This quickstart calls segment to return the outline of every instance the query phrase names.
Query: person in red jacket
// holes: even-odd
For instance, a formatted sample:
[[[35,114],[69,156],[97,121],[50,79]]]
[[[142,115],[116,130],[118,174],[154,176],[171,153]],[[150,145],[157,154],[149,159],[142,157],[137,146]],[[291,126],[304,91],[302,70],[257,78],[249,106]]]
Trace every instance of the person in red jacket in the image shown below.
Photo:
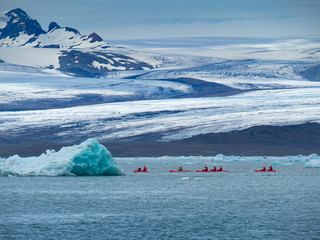
[[[145,166],[144,165],[143,171],[147,171],[147,167]]]
[[[210,171],[217,171],[216,166],[214,166],[214,168]]]
[[[266,167],[264,167],[260,170],[262,171],[266,171]]]
[[[268,171],[272,171],[273,169],[273,167],[271,165],[268,170]]]
[[[220,165],[220,167],[218,171],[223,171],[222,167]]]

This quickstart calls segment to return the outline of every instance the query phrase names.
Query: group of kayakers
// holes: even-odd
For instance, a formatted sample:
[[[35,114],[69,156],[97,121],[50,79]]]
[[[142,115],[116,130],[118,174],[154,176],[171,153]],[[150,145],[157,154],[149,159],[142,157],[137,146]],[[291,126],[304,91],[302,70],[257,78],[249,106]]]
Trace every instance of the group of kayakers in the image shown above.
[[[142,172],[146,172],[147,171],[147,167],[145,165],[143,169],[140,167],[138,167],[136,171],[139,172],[144,171]]]
[[[218,170],[216,166],[213,167],[213,169],[209,169],[206,165],[203,170],[196,170],[199,172],[226,172],[228,171],[224,170],[223,169],[220,165],[220,167]],[[257,173],[257,171],[262,172],[275,171],[271,165],[267,170],[265,166],[260,170],[255,170]],[[146,166],[143,167],[145,168],[138,167],[136,171],[135,169],[134,172],[148,172]],[[171,170],[169,171],[176,172],[185,172],[190,170],[184,170],[182,166],[179,166],[178,170]]]
[[[207,166],[205,166],[203,170],[204,172],[207,171],[214,171],[212,172],[219,171],[223,171],[222,167],[220,165],[220,167],[218,170],[215,165],[214,168],[210,170],[209,170]]]
[[[267,169],[269,170],[266,170],[266,169],[265,165],[260,171],[269,171],[273,171],[273,167],[271,166]]]
[[[215,165],[214,168],[210,170],[209,170],[207,166],[206,165],[202,171],[204,172],[209,171],[214,171],[212,172],[218,171],[216,172],[220,171],[224,171],[220,165],[220,167],[218,170]],[[143,169],[140,167],[136,168],[138,169],[133,171],[137,172],[147,172],[147,168],[145,165]],[[177,171],[179,172],[182,171],[180,172],[184,171],[183,167],[181,166],[180,165]]]
[[[203,172],[208,171],[223,171],[222,167],[220,165],[220,167],[218,170],[215,165],[214,168],[210,170],[209,170],[207,166],[206,165],[202,171],[205,171]],[[178,171],[183,171],[183,167],[181,165],[178,169]]]

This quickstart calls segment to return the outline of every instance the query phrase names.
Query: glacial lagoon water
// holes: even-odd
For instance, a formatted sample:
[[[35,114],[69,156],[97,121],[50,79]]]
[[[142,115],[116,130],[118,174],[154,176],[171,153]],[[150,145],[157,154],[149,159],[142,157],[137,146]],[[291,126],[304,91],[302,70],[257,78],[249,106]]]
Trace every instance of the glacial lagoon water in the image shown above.
[[[239,161],[211,161],[207,159],[199,160],[195,157],[186,159],[174,158],[146,159],[117,159],[118,165],[126,174],[125,176],[61,177],[0,177],[0,207],[0,239],[6,239],[320,239],[320,168],[305,168],[304,163],[289,160],[251,159]],[[206,162],[210,168],[215,164],[229,170],[225,173],[196,173],[194,169],[202,169]],[[277,173],[255,173],[254,170],[272,162],[277,162],[274,167]],[[176,169],[181,164],[192,173],[169,173],[168,169]],[[133,168],[144,165],[148,166],[149,173],[132,173]]]

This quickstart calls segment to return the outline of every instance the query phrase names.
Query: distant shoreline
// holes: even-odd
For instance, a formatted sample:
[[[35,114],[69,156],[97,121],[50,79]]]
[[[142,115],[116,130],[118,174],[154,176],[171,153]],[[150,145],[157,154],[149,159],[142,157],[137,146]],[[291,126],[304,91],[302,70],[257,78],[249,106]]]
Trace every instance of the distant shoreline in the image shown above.
[[[224,133],[212,133],[195,136],[191,138],[172,142],[156,142],[148,141],[149,137],[142,138],[134,142],[101,142],[111,153],[115,157],[148,157],[171,156],[214,156],[218,154],[244,156],[272,156],[309,155],[313,153],[320,154],[320,124],[316,123],[305,123],[305,124],[285,126],[258,126],[239,131]],[[17,154],[22,157],[33,156],[38,156],[46,152],[47,149],[53,149],[57,151],[65,146],[79,144],[80,142],[75,143],[39,142],[21,142],[12,144],[0,144],[0,156],[5,158]]]

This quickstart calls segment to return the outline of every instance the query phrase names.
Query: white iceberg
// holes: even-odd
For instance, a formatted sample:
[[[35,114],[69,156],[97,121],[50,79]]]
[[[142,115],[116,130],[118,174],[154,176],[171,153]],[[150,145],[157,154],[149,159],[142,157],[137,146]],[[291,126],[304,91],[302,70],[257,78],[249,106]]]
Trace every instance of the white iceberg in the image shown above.
[[[307,168],[320,168],[320,157],[316,154],[311,154],[311,155],[307,157],[306,162],[304,166]]]
[[[77,176],[97,176],[118,175],[122,175],[121,170],[117,167],[115,162],[107,148],[99,143],[96,139],[92,138],[80,144],[61,148],[62,149],[57,152],[53,150],[48,150],[38,157],[26,157],[24,158],[17,155],[12,156],[6,159],[1,159],[0,166],[0,170],[1,176]]]

